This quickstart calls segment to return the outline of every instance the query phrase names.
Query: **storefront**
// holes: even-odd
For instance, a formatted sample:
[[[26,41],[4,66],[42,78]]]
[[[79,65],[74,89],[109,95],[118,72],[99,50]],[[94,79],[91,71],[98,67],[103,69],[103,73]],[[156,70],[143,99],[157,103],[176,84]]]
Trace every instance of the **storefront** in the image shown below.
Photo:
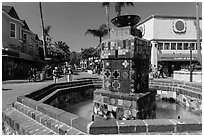
[[[32,56],[26,55],[22,53],[20,53],[15,50],[9,49],[3,49],[2,52],[2,80],[17,79],[24,79],[28,78],[28,72],[31,67],[34,67],[38,69],[42,69],[40,68],[44,65],[43,61],[34,59],[33,60]]]
[[[152,15],[138,24],[136,27],[142,31],[142,38],[149,40],[151,43],[152,48],[151,49],[151,65],[156,67],[160,64],[164,66],[164,72],[165,72],[167,76],[171,76],[172,73],[173,75],[173,70],[180,70],[180,69],[189,67],[190,63],[190,49],[191,47],[192,55],[192,63],[195,64],[199,64],[198,59],[198,54],[197,37],[196,24],[195,26],[196,19],[195,17],[177,16]],[[202,31],[202,25],[200,25],[199,30],[201,33]],[[203,24],[202,23],[202,18],[199,18],[200,24]],[[202,37],[201,35],[200,42],[202,42]],[[202,44],[200,46],[202,50]]]
[[[183,68],[190,69],[188,68],[190,64],[190,59],[189,54],[178,54],[174,55],[170,54],[158,54],[158,64],[160,64],[164,66],[164,73],[168,76],[172,76],[173,72],[173,71],[178,70],[185,69]],[[192,57],[192,64],[194,64],[198,63],[196,54],[193,54]]]

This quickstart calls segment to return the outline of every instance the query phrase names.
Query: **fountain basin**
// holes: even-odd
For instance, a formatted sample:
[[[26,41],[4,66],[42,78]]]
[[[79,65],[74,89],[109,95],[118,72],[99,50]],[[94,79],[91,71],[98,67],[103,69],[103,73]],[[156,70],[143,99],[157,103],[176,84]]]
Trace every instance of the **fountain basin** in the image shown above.
[[[39,117],[46,117],[59,122],[63,123],[63,127],[58,127],[58,133],[64,134],[68,134],[68,130],[64,126],[70,126],[74,128],[72,129],[76,129],[81,132],[72,133],[72,135],[76,133],[83,134],[143,134],[155,134],[160,134],[161,132],[169,134],[186,133],[186,132],[201,133],[202,129],[202,118],[198,119],[156,119],[150,120],[152,119],[140,120],[130,120],[126,121],[122,120],[100,120],[92,121],[87,119],[65,111],[39,101],[23,96],[17,98],[17,102],[13,103],[13,107],[17,110],[31,118],[36,121],[42,122],[44,121],[39,121]],[[187,96],[191,96],[196,99],[202,101],[202,92],[201,94],[202,88],[198,85],[193,85],[190,83],[181,82],[177,81],[171,81],[165,80],[161,81],[157,80],[150,80],[150,87],[156,88],[157,90],[164,89],[170,92],[173,91]],[[20,124],[18,119],[10,119],[10,115],[7,110],[2,112],[3,117],[2,115],[3,121],[1,122],[5,122],[12,127],[11,123]],[[59,83],[50,85],[49,90],[57,86],[58,88],[70,85],[75,85],[75,81],[71,83]],[[37,99],[41,99],[36,95],[41,93],[39,91],[43,91],[48,88],[46,87],[38,91],[34,91]],[[52,92],[47,92],[47,96]],[[84,80],[83,83],[89,83]],[[92,80],[92,84],[94,85],[94,80]]]

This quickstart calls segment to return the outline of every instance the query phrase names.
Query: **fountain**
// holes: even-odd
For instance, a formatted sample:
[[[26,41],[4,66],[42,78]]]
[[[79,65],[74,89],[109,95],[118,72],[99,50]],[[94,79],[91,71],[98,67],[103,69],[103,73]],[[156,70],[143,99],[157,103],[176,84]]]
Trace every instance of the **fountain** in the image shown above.
[[[94,91],[93,112],[95,117],[101,117],[109,119],[125,120],[146,119],[152,119],[156,118],[156,112],[155,97],[158,92],[154,89],[149,88],[149,66],[151,53],[151,49],[150,42],[142,38],[141,31],[133,27],[140,21],[140,17],[136,15],[125,15],[116,17],[111,20],[116,27],[114,30],[111,30],[110,37],[102,42],[101,47],[101,58],[103,65],[103,87]]]

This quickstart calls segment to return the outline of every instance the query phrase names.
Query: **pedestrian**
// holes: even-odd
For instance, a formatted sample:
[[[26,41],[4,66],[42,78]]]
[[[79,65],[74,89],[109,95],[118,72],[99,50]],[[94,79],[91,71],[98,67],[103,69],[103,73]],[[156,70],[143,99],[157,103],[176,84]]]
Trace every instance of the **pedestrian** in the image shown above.
[[[37,72],[36,68],[31,69],[33,70],[32,74],[33,72],[33,77],[34,83],[36,81],[37,73]]]
[[[164,78],[163,71],[163,66],[161,65],[158,66],[159,73],[158,77],[160,78],[160,75],[163,79]]]
[[[68,80],[68,71],[66,65],[63,70],[64,75],[66,79],[67,82]]]
[[[33,71],[31,67],[30,70],[28,71],[28,75],[29,79],[28,77],[29,81],[30,82],[33,77]]]
[[[175,67],[173,64],[171,67],[172,72],[171,74],[172,78],[174,73]]]
[[[52,73],[53,77],[54,83],[58,82],[58,68],[56,66]]]
[[[71,67],[69,67],[67,71],[68,76],[67,80],[68,82],[72,81],[72,73],[73,73],[71,69]]]

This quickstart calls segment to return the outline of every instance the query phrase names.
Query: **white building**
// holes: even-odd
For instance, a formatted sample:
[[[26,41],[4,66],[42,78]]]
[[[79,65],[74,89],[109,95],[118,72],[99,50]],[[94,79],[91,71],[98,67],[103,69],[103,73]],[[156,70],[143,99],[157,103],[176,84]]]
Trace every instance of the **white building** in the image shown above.
[[[164,65],[165,69],[164,71],[169,74],[173,73],[172,72],[172,65],[174,65],[174,70],[180,70],[182,65],[189,65],[190,59],[190,51],[188,47],[191,45],[193,48],[192,53],[192,57],[193,63],[197,63],[197,46],[196,39],[197,41],[196,24],[196,17],[173,16],[153,15],[140,22],[136,27],[142,31],[143,38],[148,40],[151,41],[152,46],[151,55],[151,64],[156,66],[156,68],[159,63],[160,64]],[[203,19],[199,18],[200,28],[200,32],[201,40],[202,42],[202,35],[201,37],[202,31],[202,20]]]

